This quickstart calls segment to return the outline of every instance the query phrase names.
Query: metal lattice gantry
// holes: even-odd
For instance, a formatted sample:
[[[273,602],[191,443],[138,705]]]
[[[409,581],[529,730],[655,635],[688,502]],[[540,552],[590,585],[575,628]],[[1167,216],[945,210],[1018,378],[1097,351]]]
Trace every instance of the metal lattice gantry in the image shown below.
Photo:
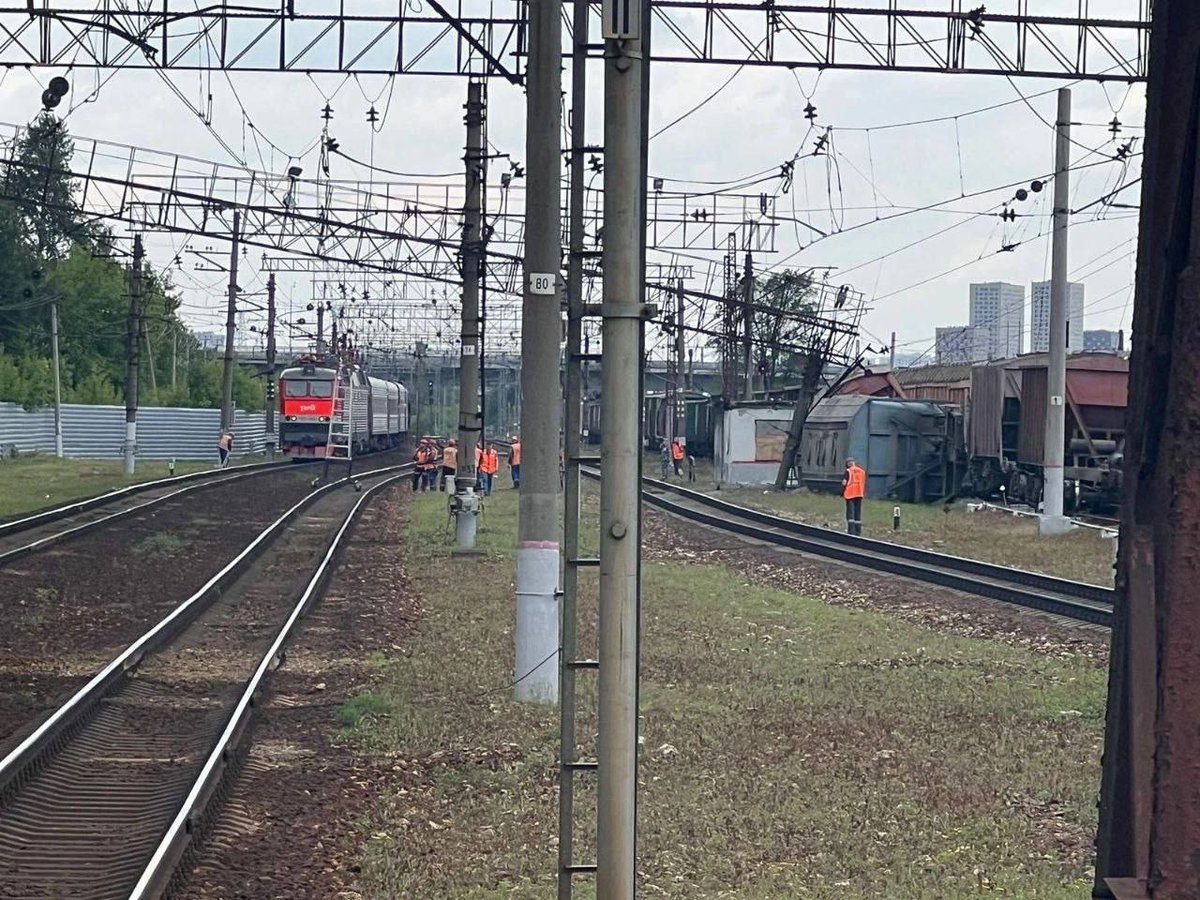
[[[1000,9],[971,0],[946,0],[944,9],[908,8],[899,0],[860,0],[852,5],[836,2],[802,4],[735,0],[652,0],[654,32],[650,59],[655,62],[704,63],[802,68],[962,73],[1102,80],[1145,81],[1152,0],[1129,0],[1131,18],[1089,18],[1087,1],[1054,4],[1060,15],[1044,14],[1053,5],[1042,0],[1011,0]],[[603,56],[603,43],[589,45],[589,56]],[[599,23],[599,2],[592,9]]]
[[[27,4],[0,6],[0,67],[58,66],[113,68],[500,76],[520,83],[528,47],[525,5],[518,0],[409,3],[404,0],[283,0],[236,3],[223,0],[202,5],[181,0],[160,0],[133,8],[120,0],[29,0]],[[1086,0],[1049,6],[1044,0],[1009,0],[1002,9],[970,0],[945,0],[943,9],[909,8],[898,0],[860,0],[856,3],[778,3],[771,0],[653,0],[654,32],[651,61],[837,69],[874,69],[1142,81],[1146,75],[1151,0],[1130,0],[1130,18],[1090,17]],[[604,45],[592,43],[588,54],[599,59]],[[600,2],[592,9],[599,22]]]
[[[0,65],[193,70],[328,72],[363,74],[398,74],[498,76],[521,82],[526,25],[520,0],[459,0],[444,4],[436,0],[416,4],[403,0],[281,0],[250,2],[170,0],[133,4],[118,0],[29,0],[24,4],[0,7]]]

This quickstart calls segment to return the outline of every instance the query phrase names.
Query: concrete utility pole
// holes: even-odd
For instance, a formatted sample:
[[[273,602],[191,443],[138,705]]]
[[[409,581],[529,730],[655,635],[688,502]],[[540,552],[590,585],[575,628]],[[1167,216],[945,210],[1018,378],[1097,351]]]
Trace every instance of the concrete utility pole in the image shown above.
[[[221,429],[223,433],[232,427],[234,415],[233,406],[233,390],[235,357],[234,346],[236,322],[238,252],[240,225],[240,211],[235,210],[233,214],[233,223],[231,237],[231,256],[229,278],[223,377],[223,386],[221,416]]]
[[[58,306],[57,297],[52,297],[50,304],[54,393],[55,456],[62,459],[64,455],[61,401],[61,385],[59,339]]]
[[[604,126],[605,165],[602,329],[601,458],[599,621],[597,896],[601,900],[632,900],[635,893],[635,847],[640,566],[640,465],[641,369],[643,334],[644,189],[646,51],[648,47],[648,0],[632,0],[627,4],[605,4],[603,23],[605,41]]]
[[[176,324],[172,321],[171,326],[172,349],[171,350],[171,388],[175,389],[177,385],[177,360],[178,328]]]
[[[142,273],[143,247],[140,235],[135,235],[134,239],[130,277],[130,310],[127,322],[126,347],[126,371],[125,394],[126,424],[123,452],[125,475],[133,475],[135,471],[136,445],[136,425],[138,402],[139,366],[140,343],[139,338],[142,307]]]
[[[743,329],[743,365],[744,373],[743,400],[752,402],[754,389],[753,333],[754,327],[754,315],[753,311],[754,291],[753,261],[752,253],[748,251],[745,257],[745,265],[743,289],[744,294]]]
[[[520,488],[516,585],[516,699],[553,704],[558,700],[559,607],[556,599],[560,564],[559,496],[559,426],[562,397],[559,369],[559,348],[561,337],[560,289],[561,75],[561,3],[548,0],[529,0],[529,55],[526,70],[527,100],[527,201],[525,239],[521,390],[522,483]]]
[[[156,395],[158,390],[157,385],[157,380],[155,358],[150,336],[150,330],[144,314],[140,322],[142,340],[145,344],[147,360],[146,370],[149,378],[151,390]]]
[[[684,282],[681,277],[677,282],[676,301],[676,323],[675,346],[676,371],[675,400],[675,416],[674,435],[679,438],[686,444],[686,399],[681,393],[685,387],[686,346],[684,300]]]
[[[1069,191],[1071,94],[1068,88],[1058,90],[1056,160],[1054,191],[1048,377],[1044,466],[1043,514],[1039,521],[1039,532],[1043,535],[1056,535],[1068,532],[1072,527],[1071,521],[1063,515],[1066,390],[1068,227],[1070,198]]]
[[[324,319],[325,309],[323,298],[316,306],[317,321],[316,340],[315,352],[318,354],[324,353]]]
[[[475,492],[476,474],[475,451],[482,434],[483,424],[480,405],[480,343],[482,338],[480,315],[480,257],[482,250],[482,199],[484,180],[485,152],[483,134],[485,111],[482,82],[473,81],[468,84],[465,122],[467,133],[464,161],[466,184],[462,254],[463,287],[462,292],[459,382],[458,452],[455,486],[455,513],[457,544],[460,549],[469,550],[475,548],[478,502]]]
[[[270,273],[267,282],[267,313],[266,358],[270,388],[267,392],[266,413],[266,434],[265,441],[268,460],[273,461],[277,444],[275,398],[274,383],[276,376],[276,279],[274,273]]]
[[[1150,39],[1140,223],[1124,463],[1124,475],[1107,710],[1094,897],[1190,900],[1199,897],[1200,797],[1196,778],[1200,767],[1200,609],[1200,469],[1195,464],[1195,447],[1200,438],[1200,304],[1195,273],[1200,270],[1200,201],[1194,188],[1200,181],[1195,135],[1200,124],[1200,86],[1190,74],[1200,56],[1200,5],[1188,0],[1156,0]]]

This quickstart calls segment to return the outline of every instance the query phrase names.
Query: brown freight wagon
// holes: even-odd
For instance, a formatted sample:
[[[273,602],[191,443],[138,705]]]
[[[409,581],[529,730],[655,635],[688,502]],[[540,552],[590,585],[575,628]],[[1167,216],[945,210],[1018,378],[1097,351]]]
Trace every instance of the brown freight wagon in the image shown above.
[[[972,370],[968,427],[969,466],[962,491],[983,496],[1006,494],[1010,500],[1036,505],[1040,501],[1044,481],[1045,421],[1048,399],[1047,380],[1047,354],[1033,354],[976,366]],[[1120,483],[1120,459],[1124,441],[1124,426],[1128,381],[1128,359],[1113,354],[1085,353],[1067,357],[1065,469],[1069,509],[1082,504],[1098,507],[1116,504]]]

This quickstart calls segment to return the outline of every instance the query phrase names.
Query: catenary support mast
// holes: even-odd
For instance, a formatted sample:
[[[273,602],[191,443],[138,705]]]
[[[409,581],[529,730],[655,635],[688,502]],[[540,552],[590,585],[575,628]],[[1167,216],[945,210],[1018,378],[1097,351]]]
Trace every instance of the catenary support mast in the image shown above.
[[[482,438],[482,420],[480,404],[480,258],[482,247],[482,208],[484,152],[483,139],[484,107],[482,82],[473,81],[468,84],[466,111],[467,136],[464,160],[465,164],[466,192],[462,257],[463,287],[462,295],[457,468],[455,482],[455,511],[457,544],[460,549],[474,549],[478,508],[474,490],[476,475],[475,451]]]
[[[223,366],[223,384],[221,418],[221,431],[227,431],[232,427],[234,415],[233,410],[233,392],[235,357],[235,343],[238,257],[238,251],[240,224],[240,211],[235,210],[233,216],[227,307],[225,343]]]
[[[561,65],[561,3],[548,0],[529,0],[530,48],[527,67],[527,148],[528,173],[522,322],[521,429],[523,456],[519,511],[516,583],[516,697],[520,700],[554,704],[558,699],[559,606],[557,600],[560,559],[559,498],[559,428],[561,401],[559,350],[561,335],[560,295]]]
[[[1044,494],[1043,515],[1039,522],[1040,533],[1044,535],[1062,534],[1071,529],[1071,522],[1063,515],[1066,393],[1068,235],[1070,196],[1069,192],[1071,91],[1065,88],[1058,90],[1058,109],[1056,127],[1056,160],[1054,186],[1048,385],[1048,401],[1045,424],[1046,429],[1044,455]]]
[[[635,894],[640,560],[640,441],[645,219],[646,59],[644,52],[648,38],[648,5],[632,2],[626,8],[614,3],[605,19],[604,144],[605,148],[601,424],[601,482],[600,525],[597,895],[600,900],[632,900]]]
[[[124,472],[127,476],[135,473],[140,344],[139,338],[142,309],[142,263],[144,254],[141,236],[135,234],[130,273],[130,310],[127,323],[126,346],[125,417],[126,423],[123,450]]]

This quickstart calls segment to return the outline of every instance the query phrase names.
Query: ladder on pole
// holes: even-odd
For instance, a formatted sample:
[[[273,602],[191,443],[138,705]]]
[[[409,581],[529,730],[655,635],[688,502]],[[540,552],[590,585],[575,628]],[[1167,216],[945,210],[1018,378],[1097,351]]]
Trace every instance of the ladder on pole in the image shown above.
[[[600,560],[582,558],[580,537],[581,467],[600,461],[583,455],[583,411],[585,367],[591,357],[582,352],[585,310],[583,291],[585,257],[598,255],[584,249],[583,196],[584,161],[587,150],[584,131],[589,0],[573,0],[573,26],[569,236],[568,274],[566,287],[567,329],[565,366],[564,479],[564,551],[560,670],[559,859],[557,900],[571,900],[576,876],[596,873],[595,858],[585,861],[576,860],[575,835],[576,778],[597,776],[597,761],[580,759],[576,728],[578,708],[577,675],[598,675],[599,660],[581,657],[578,642],[578,608],[581,569],[598,568]]]
[[[328,428],[323,479],[327,481],[330,461],[345,461],[347,465],[347,476],[349,476],[353,460],[353,424],[354,414],[353,369],[339,361],[335,371]]]

